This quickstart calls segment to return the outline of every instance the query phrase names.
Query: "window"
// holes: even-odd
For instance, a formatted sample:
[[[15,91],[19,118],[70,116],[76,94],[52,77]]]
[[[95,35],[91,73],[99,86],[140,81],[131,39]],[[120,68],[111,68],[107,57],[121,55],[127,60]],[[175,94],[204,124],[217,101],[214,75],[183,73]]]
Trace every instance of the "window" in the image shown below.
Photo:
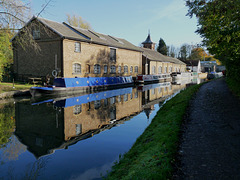
[[[110,104],[112,105],[116,103],[116,98],[115,97],[111,97],[110,100]]]
[[[128,73],[128,66],[126,64],[124,67],[124,73]]]
[[[107,73],[108,71],[108,66],[106,65],[104,65],[104,73]]]
[[[138,73],[138,66],[135,66],[135,73]]]
[[[101,106],[101,101],[100,100],[96,100],[95,102],[94,100],[94,107],[95,109],[99,109]]]
[[[33,39],[36,39],[34,40],[39,39],[40,39],[40,30],[39,29],[35,29],[32,31]]]
[[[158,74],[161,74],[162,72],[162,67],[160,65],[158,68]]]
[[[80,105],[75,105],[73,109],[73,113],[76,115],[81,113],[82,111],[82,106]]]
[[[169,73],[173,72],[172,71],[172,67],[169,67]]]
[[[90,73],[90,65],[88,64],[86,64],[86,73]]]
[[[133,66],[130,66],[130,73],[134,72],[133,71]]]
[[[80,74],[81,72],[81,64],[77,63],[74,63],[73,66],[73,74]]]
[[[121,73],[121,66],[118,66],[118,73]]]
[[[75,52],[80,52],[81,51],[81,47],[79,42],[75,42]]]
[[[100,66],[99,64],[95,64],[94,67],[94,74],[100,74],[101,71]]]
[[[154,66],[152,66],[152,74],[155,74],[156,72],[156,67]]]
[[[165,67],[165,73],[167,73],[167,67]]]
[[[110,73],[116,73],[116,66],[115,65],[111,65],[110,69]]]
[[[116,49],[110,48],[110,60],[112,61],[116,61]]]
[[[82,124],[76,124],[76,135],[78,135],[82,133]]]
[[[125,102],[128,101],[128,94],[124,94],[123,98]]]

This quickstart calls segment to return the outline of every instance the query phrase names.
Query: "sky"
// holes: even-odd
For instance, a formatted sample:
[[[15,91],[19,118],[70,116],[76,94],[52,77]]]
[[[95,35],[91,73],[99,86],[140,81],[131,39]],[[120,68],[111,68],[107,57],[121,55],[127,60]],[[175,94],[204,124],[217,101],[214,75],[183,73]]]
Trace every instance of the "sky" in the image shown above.
[[[161,37],[169,47],[172,45],[178,48],[185,43],[194,45],[199,44],[202,40],[199,35],[195,33],[197,26],[197,21],[195,17],[191,19],[186,15],[188,9],[185,5],[185,0],[52,0],[46,8],[40,15],[40,17],[59,22],[66,22],[67,17],[66,14],[82,16],[81,17],[85,20],[90,23],[93,30],[99,33],[110,35],[125,39],[138,47],[146,39],[149,31],[151,36],[152,41],[158,44]],[[48,1],[49,0],[31,0],[32,14],[37,15]]]

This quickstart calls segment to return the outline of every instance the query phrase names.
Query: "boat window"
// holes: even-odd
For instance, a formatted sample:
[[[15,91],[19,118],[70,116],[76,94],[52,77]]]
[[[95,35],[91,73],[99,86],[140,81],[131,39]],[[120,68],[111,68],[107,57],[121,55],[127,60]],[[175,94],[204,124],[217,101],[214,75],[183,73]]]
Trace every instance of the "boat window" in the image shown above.
[[[81,52],[81,44],[79,42],[75,42],[75,52]]]
[[[94,73],[96,74],[100,74],[101,71],[100,66],[99,64],[95,64],[94,67]]]
[[[115,65],[111,65],[110,69],[110,73],[116,73],[116,66]]]
[[[135,66],[135,73],[138,73],[138,66]]]
[[[74,63],[73,66],[73,74],[80,74],[81,72],[81,64],[77,63]]]
[[[108,71],[108,66],[106,65],[104,65],[104,73],[107,73]]]

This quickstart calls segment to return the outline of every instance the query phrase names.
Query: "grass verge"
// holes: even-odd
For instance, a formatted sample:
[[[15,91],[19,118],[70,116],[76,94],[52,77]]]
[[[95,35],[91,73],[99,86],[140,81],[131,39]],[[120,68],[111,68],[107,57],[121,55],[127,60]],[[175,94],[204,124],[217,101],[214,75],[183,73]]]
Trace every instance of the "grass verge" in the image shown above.
[[[240,86],[238,81],[237,83],[237,81],[232,79],[228,77],[227,76],[226,81],[228,85],[228,86],[233,93],[237,96],[238,96],[239,99],[240,97]]]
[[[180,131],[181,125],[190,100],[195,93],[197,92],[201,85],[194,85],[188,88],[180,93],[170,100],[159,110],[157,114],[141,136],[138,138],[132,148],[122,157],[120,157],[120,161],[112,167],[112,173],[111,171],[105,179],[167,179],[171,178],[173,170],[172,164],[174,163],[179,141]]]
[[[14,83],[14,85],[13,87],[13,83],[1,82],[0,83],[0,93],[6,92],[19,90],[23,90],[28,89],[34,85],[28,84]]]

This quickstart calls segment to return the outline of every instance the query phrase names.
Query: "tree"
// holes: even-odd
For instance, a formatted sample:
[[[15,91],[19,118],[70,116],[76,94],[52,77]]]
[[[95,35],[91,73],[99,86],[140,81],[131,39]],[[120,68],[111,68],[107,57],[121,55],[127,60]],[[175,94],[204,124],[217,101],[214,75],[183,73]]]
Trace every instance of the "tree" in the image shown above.
[[[90,23],[89,23],[80,16],[76,15],[70,16],[72,15],[67,14],[67,22],[71,25],[77,27],[79,27],[85,29],[91,29],[91,27]]]
[[[32,15],[31,12],[30,4],[31,0],[0,0],[0,80],[2,80],[2,76],[4,72],[5,69],[9,69],[11,64],[13,63],[12,47],[10,41],[17,32],[20,31],[21,35],[22,36],[16,36],[15,39],[16,43],[20,44],[23,48],[24,49],[31,48],[37,52],[40,51],[40,48],[32,36],[31,27],[24,27],[26,23]],[[37,15],[38,16],[40,15],[51,1],[52,0],[48,0],[46,4],[42,9]]]
[[[190,60],[205,60],[205,57],[209,56],[208,55],[204,50],[204,49],[200,47],[195,47],[197,48],[193,48],[191,51],[191,53],[189,57]]]
[[[167,51],[167,47],[163,39],[161,38],[160,37],[159,43],[157,49],[158,52],[164,55],[167,55],[168,49]]]
[[[170,56],[174,58],[176,55],[176,50],[174,46],[172,44],[169,49],[169,56]]]
[[[196,31],[203,39],[203,43],[207,48],[211,54],[215,54],[215,56],[227,67],[228,76],[232,78],[237,81],[239,81],[240,67],[240,22],[239,18],[240,0],[187,0],[186,5],[189,9],[187,15],[191,17],[195,14],[198,20],[198,28]]]

